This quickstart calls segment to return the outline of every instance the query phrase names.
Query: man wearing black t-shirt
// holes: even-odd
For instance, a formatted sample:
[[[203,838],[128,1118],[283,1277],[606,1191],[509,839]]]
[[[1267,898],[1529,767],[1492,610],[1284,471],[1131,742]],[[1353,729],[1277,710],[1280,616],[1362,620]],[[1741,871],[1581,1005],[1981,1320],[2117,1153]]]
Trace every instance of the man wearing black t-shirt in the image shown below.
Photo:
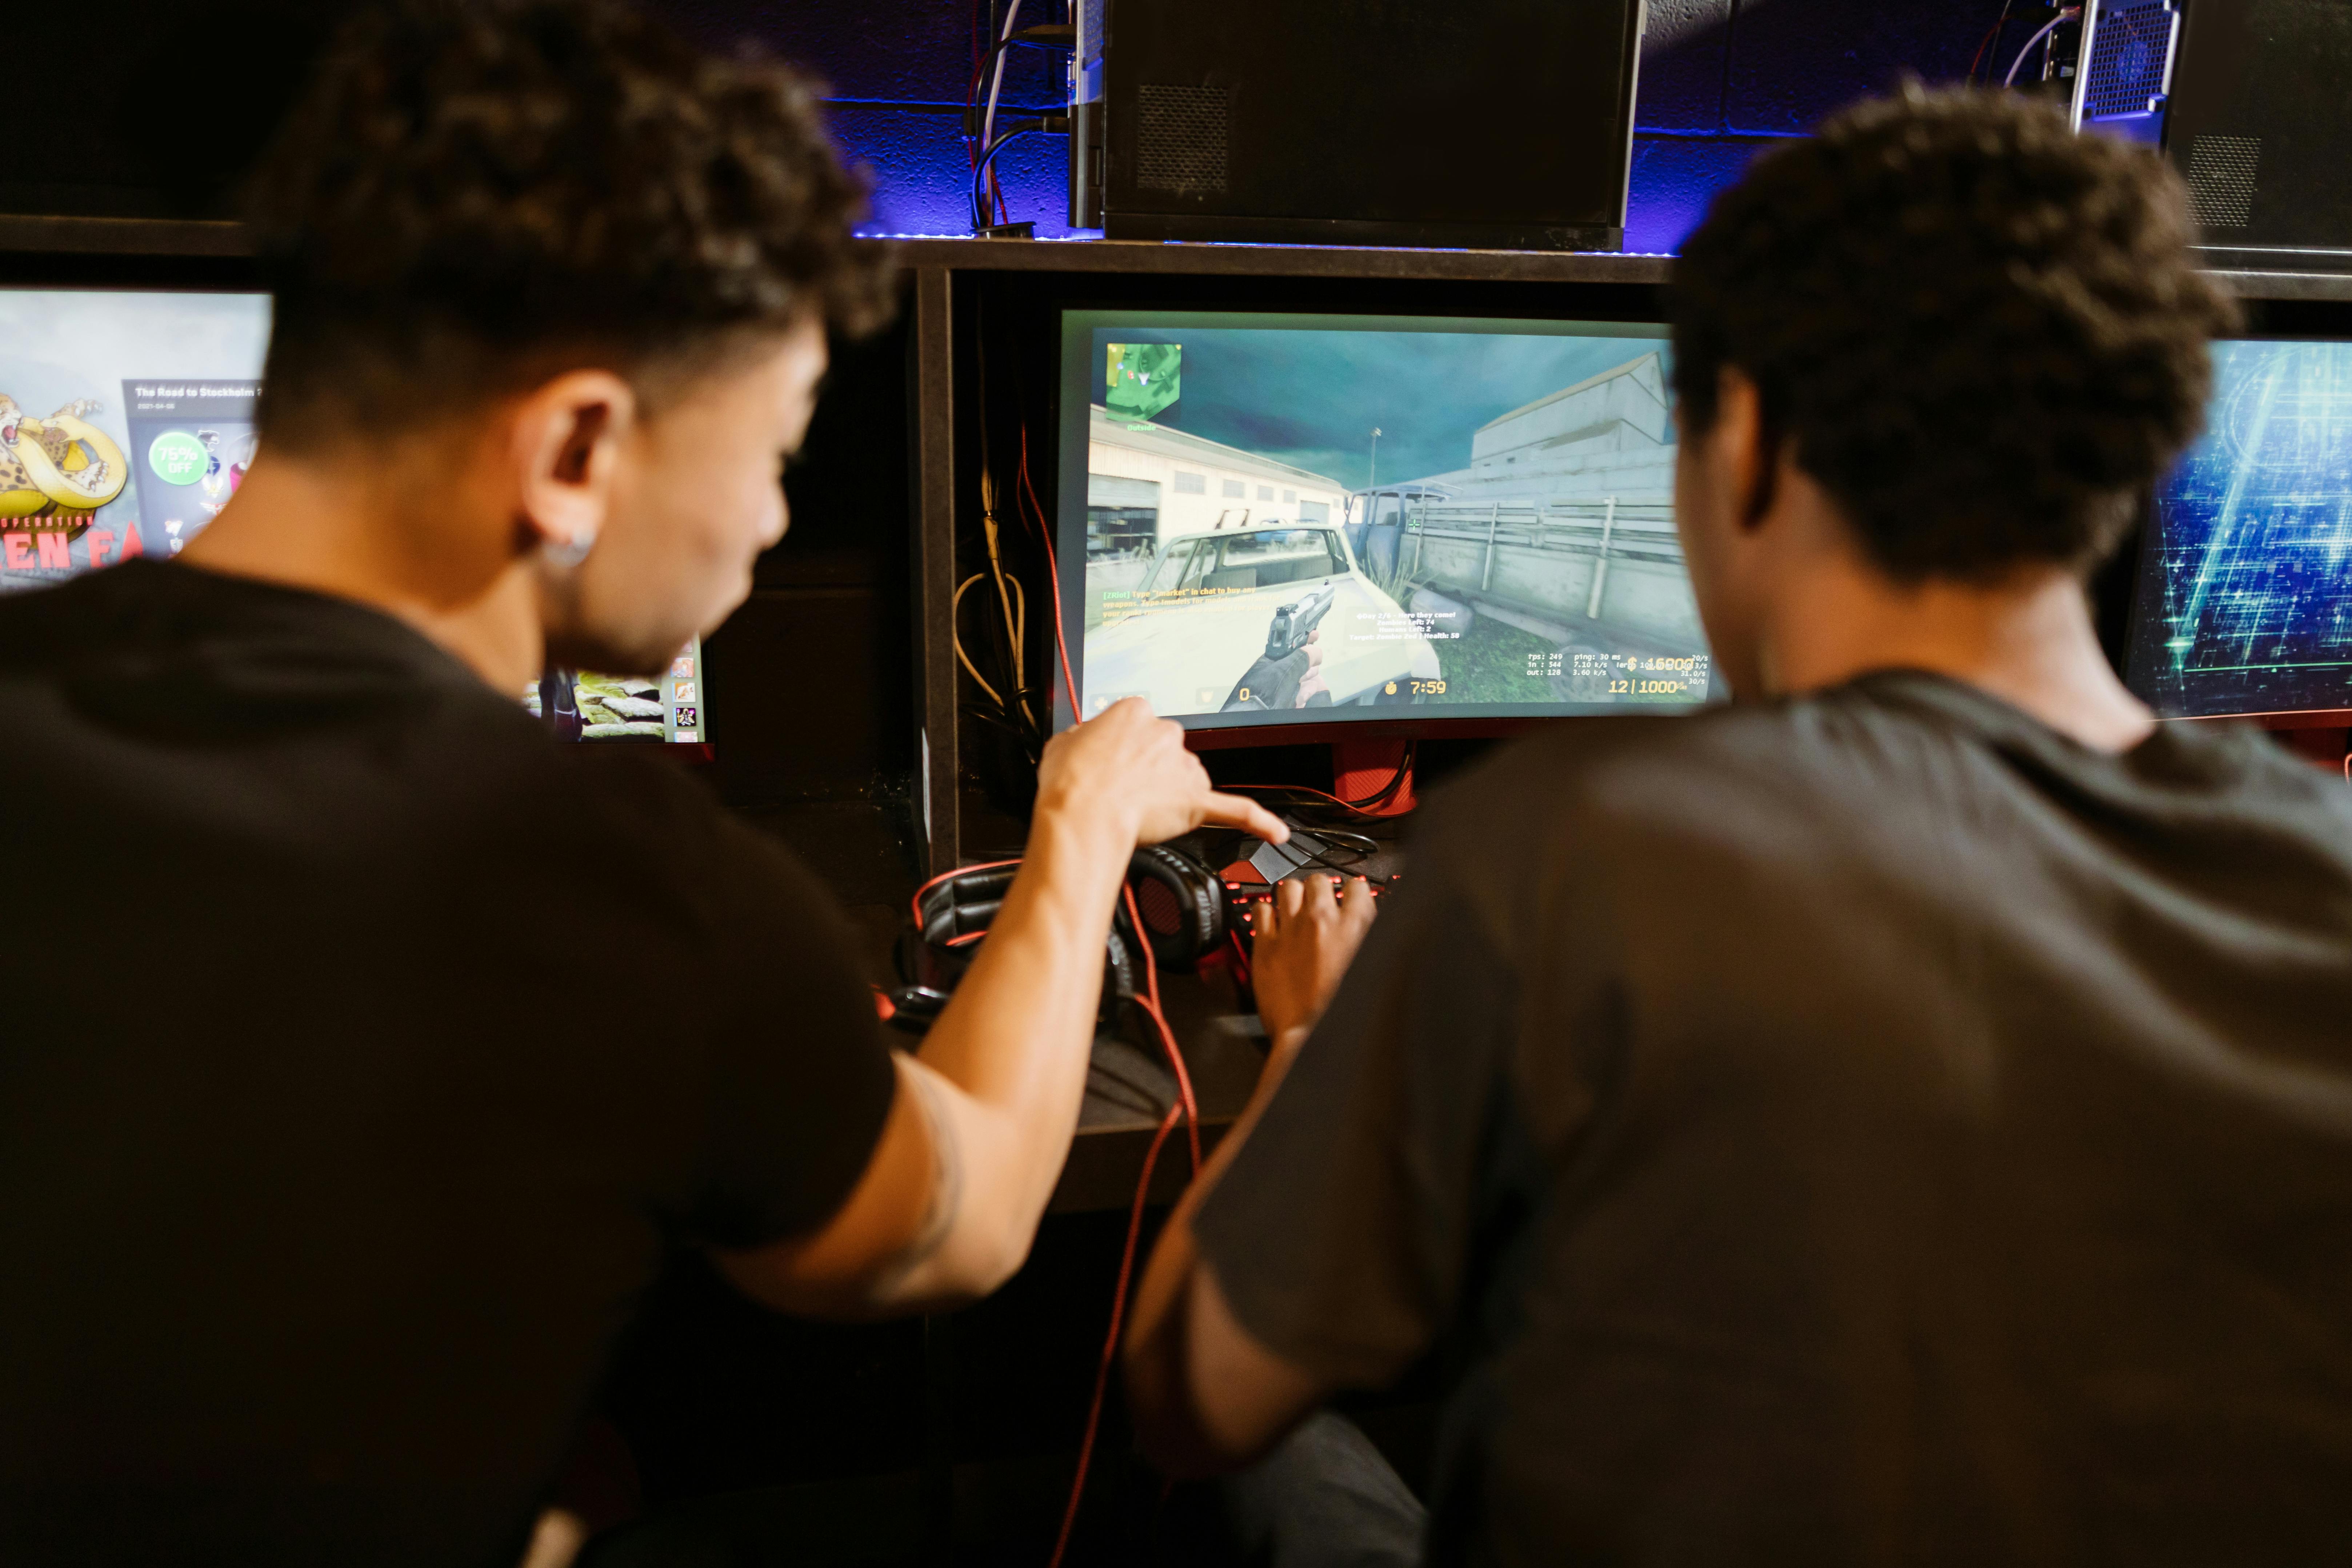
[[[1265,1451],[1328,1394],[1382,1385],[1433,1352],[1454,1372],[1424,1539],[1364,1546],[1444,1563],[2273,1563],[2340,1559],[2352,1518],[2352,792],[2246,730],[2157,726],[2103,660],[2081,585],[2198,423],[2227,302],[2190,268],[2182,192],[2161,163],[2004,96],[1913,94],[1846,112],[1724,194],[1676,266],[1677,521],[1713,652],[1741,700],[1704,717],[1581,723],[1503,751],[1430,809],[1409,885],[1371,925],[1368,898],[1289,900],[1258,942],[1258,994],[1279,1055],[1259,1101],[1164,1233],[1146,1276],[1125,1353],[1136,1418],[1171,1468],[1209,1474]]]
[[[515,700],[545,664],[655,673],[745,596],[754,557],[785,531],[778,469],[806,427],[830,325],[853,331],[878,318],[887,280],[847,239],[857,193],[825,147],[807,87],[778,68],[702,59],[628,10],[598,0],[395,0],[354,25],[263,165],[257,218],[276,294],[257,462],[227,508],[175,563],[138,563],[0,604],[0,776],[16,817],[0,900],[0,1563],[513,1564],[611,1342],[671,1237],[700,1241],[754,1299],[825,1316],[911,1310],[990,1290],[1023,1260],[1076,1122],[1114,896],[1135,846],[1216,819],[1280,836],[1262,810],[1213,792],[1173,727],[1122,704],[1047,748],[1026,864],[957,997],[914,1057],[887,1049],[834,905],[795,861],[664,764],[557,744]],[[619,957],[634,977],[605,991],[561,978]]]

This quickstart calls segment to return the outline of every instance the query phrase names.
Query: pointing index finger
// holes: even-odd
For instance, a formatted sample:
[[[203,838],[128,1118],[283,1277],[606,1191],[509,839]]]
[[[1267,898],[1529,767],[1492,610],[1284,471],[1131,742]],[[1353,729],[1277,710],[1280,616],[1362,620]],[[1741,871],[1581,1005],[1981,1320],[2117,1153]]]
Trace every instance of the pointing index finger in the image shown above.
[[[1281,844],[1287,840],[1290,831],[1286,824],[1257,802],[1242,796],[1211,791],[1202,800],[1202,819],[1204,824],[1238,828],[1271,843]]]

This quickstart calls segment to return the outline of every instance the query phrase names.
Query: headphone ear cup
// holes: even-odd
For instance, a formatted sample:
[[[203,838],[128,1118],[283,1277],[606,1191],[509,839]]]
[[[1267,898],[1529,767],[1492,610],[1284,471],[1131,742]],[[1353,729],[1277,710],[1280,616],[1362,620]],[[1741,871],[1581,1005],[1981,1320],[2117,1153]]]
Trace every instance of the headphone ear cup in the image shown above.
[[[1144,930],[1137,934],[1150,944],[1154,960],[1163,967],[1190,968],[1225,940],[1225,904],[1221,885],[1212,870],[1182,852],[1163,845],[1138,849],[1130,860],[1129,879],[1135,890],[1137,911]]]
[[[917,903],[923,942],[940,946],[958,945],[988,929],[1019,868],[1015,865],[977,868],[939,879],[921,893]]]

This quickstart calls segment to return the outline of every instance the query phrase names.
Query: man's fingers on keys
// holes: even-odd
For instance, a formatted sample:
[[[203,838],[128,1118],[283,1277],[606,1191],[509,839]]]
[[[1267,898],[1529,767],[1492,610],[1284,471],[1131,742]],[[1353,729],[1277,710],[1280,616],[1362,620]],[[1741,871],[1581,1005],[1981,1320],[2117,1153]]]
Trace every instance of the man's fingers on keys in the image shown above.
[[[1336,912],[1336,901],[1333,885],[1334,879],[1329,874],[1318,871],[1309,873],[1297,879],[1307,885],[1304,896],[1318,918],[1327,917]]]

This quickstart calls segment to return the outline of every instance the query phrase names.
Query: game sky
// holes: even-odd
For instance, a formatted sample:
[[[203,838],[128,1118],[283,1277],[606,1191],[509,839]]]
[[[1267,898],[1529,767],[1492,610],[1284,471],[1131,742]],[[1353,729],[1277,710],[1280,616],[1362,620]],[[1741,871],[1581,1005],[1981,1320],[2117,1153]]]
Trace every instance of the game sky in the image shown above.
[[[1119,327],[1097,331],[1093,363],[1099,368],[1109,342],[1181,344],[1181,395],[1151,416],[1154,422],[1328,476],[1349,489],[1424,477],[1467,465],[1472,434],[1492,419],[1613,367],[1647,348],[1667,349],[1661,339],[1524,335],[1522,325],[1513,331],[1468,331]],[[1585,335],[1609,332],[1608,325],[1585,323],[1573,328]],[[1375,477],[1370,431],[1381,429]]]

